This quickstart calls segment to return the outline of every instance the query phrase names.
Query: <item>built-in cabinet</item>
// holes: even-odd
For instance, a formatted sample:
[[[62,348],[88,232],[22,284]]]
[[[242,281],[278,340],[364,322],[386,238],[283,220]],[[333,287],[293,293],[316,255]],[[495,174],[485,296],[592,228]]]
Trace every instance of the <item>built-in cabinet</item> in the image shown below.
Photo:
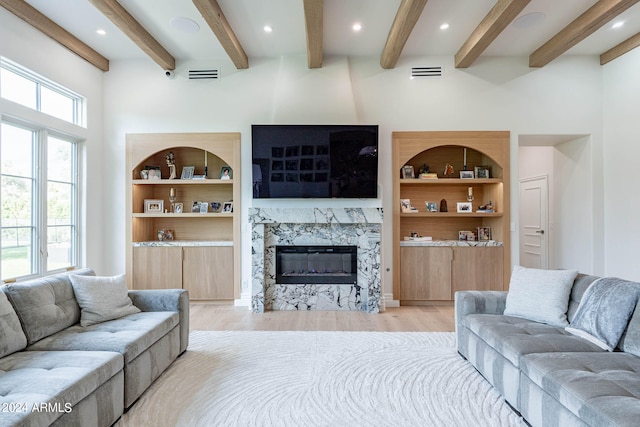
[[[394,295],[399,296],[401,303],[451,301],[456,291],[469,289],[488,290],[503,290],[510,274],[509,157],[509,131],[438,131],[434,132],[393,132],[393,177],[394,279]],[[478,227],[491,231],[490,241],[460,241],[460,231],[472,232],[476,240]],[[469,195],[473,196],[470,209],[458,211],[458,202],[469,202]],[[401,210],[401,203],[407,199],[415,210],[408,212]],[[405,240],[413,235],[431,237],[432,241]],[[430,178],[420,178],[419,172],[426,166],[429,170]],[[474,178],[460,178],[460,171],[474,172]],[[477,178],[475,167],[482,167],[487,175]],[[478,212],[479,208],[491,203],[492,211]],[[404,170],[404,166],[411,166],[414,173],[413,178]],[[429,211],[426,206],[428,202],[436,206],[437,211]],[[445,203],[447,212],[441,211]]]
[[[127,231],[127,279],[131,289],[152,289],[183,288],[189,290],[191,300],[231,300],[240,296],[240,133],[176,133],[172,134],[130,134],[126,136],[127,154]],[[162,179],[147,179],[143,171],[158,167]],[[171,180],[167,156],[170,152],[174,156],[176,176]],[[223,171],[230,168],[229,178],[222,179]],[[170,197],[171,193],[175,195],[173,205]],[[174,209],[178,205],[183,206],[181,211]],[[161,229],[165,231],[164,236],[158,234]]]

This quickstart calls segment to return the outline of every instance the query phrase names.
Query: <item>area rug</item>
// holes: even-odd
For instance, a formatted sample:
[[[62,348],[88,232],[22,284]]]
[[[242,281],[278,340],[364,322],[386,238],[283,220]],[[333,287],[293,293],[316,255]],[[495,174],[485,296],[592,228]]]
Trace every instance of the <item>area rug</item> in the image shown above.
[[[115,426],[350,426],[526,426],[520,417],[514,413],[500,396],[455,350],[454,333],[325,332],[231,332],[193,331],[188,349],[143,395],[139,400],[120,420]]]

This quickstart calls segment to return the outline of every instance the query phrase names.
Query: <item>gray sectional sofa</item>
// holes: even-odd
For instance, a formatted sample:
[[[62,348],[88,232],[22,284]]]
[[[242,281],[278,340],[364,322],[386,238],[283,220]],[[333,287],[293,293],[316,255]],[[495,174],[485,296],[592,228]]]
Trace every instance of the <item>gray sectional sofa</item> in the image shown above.
[[[108,426],[113,424],[187,347],[189,327],[189,300],[187,291],[181,289],[169,290],[127,291],[137,313],[87,326],[80,326],[81,311],[68,273],[17,283],[2,285],[0,295],[0,426]],[[71,272],[83,276],[96,276],[91,269]]]
[[[458,351],[503,395],[506,400],[531,426],[598,426],[640,426],[640,308],[637,304],[637,296],[629,294],[628,298],[634,305],[624,326],[624,333],[611,353],[589,340],[571,333],[565,328],[523,318],[504,314],[507,304],[508,292],[464,291],[455,294],[456,331]],[[582,297],[598,278],[590,275],[578,274],[571,287],[566,313],[567,323],[573,326]],[[542,304],[531,301],[533,308],[541,308]],[[609,321],[600,317],[599,322]]]

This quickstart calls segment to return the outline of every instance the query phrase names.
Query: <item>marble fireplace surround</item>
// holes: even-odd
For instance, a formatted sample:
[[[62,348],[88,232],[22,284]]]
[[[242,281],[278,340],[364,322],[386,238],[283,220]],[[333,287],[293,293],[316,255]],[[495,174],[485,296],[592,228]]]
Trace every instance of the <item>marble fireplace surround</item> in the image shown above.
[[[252,285],[251,308],[253,312],[261,313],[267,310],[347,310],[377,313],[381,310],[381,279],[380,269],[381,247],[381,230],[383,215],[381,208],[249,208],[249,221],[252,226]],[[357,245],[357,283],[337,285],[284,285],[276,284],[275,259],[275,245]]]

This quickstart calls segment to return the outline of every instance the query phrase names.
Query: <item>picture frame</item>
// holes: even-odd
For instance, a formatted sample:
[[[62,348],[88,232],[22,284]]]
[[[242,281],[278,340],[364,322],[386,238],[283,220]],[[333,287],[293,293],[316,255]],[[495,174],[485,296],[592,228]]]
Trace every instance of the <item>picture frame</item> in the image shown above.
[[[174,206],[174,213],[178,214],[182,214],[183,212],[183,203],[175,203]]]
[[[488,166],[476,166],[475,168],[474,166],[475,177],[478,179],[486,179],[490,178],[490,167]]]
[[[195,166],[184,166],[182,170],[181,177],[181,179],[189,180],[193,178],[195,170]]]
[[[459,231],[459,240],[462,241],[475,241],[475,236],[473,232],[471,231],[465,230],[461,230],[463,231]]]
[[[457,213],[473,213],[472,203],[470,202],[457,202]]]
[[[415,178],[415,174],[413,166],[409,165],[404,165],[402,168],[402,178],[405,179],[411,179]]]
[[[483,226],[485,227],[477,227],[477,240],[480,241],[490,241],[491,239],[491,227]]]
[[[220,179],[224,180],[228,180],[232,179],[232,168],[229,166],[223,166],[221,169],[220,175]]]
[[[145,166],[145,170],[147,170],[147,178],[144,179],[154,180],[157,180],[162,179],[161,169],[160,166]]]
[[[232,213],[233,211],[233,202],[224,202],[222,212],[225,213]]]
[[[203,213],[202,211],[202,205],[205,204],[207,209],[207,211],[203,212],[206,213],[208,210],[208,203],[207,202],[197,201],[193,201],[191,209],[192,214],[193,213]]]
[[[144,199],[144,213],[163,213],[164,211],[164,200],[158,199]]]
[[[425,201],[425,205],[427,213],[428,212],[438,212],[438,206],[437,202],[433,201]]]
[[[211,209],[211,211],[215,213],[219,213],[221,209],[221,203],[216,201],[212,202],[210,202],[209,205]]]
[[[401,207],[401,211],[402,213],[406,213],[411,211],[411,203],[410,199],[401,199],[400,201]]]
[[[474,171],[460,171],[460,178],[463,179],[474,179]]]

